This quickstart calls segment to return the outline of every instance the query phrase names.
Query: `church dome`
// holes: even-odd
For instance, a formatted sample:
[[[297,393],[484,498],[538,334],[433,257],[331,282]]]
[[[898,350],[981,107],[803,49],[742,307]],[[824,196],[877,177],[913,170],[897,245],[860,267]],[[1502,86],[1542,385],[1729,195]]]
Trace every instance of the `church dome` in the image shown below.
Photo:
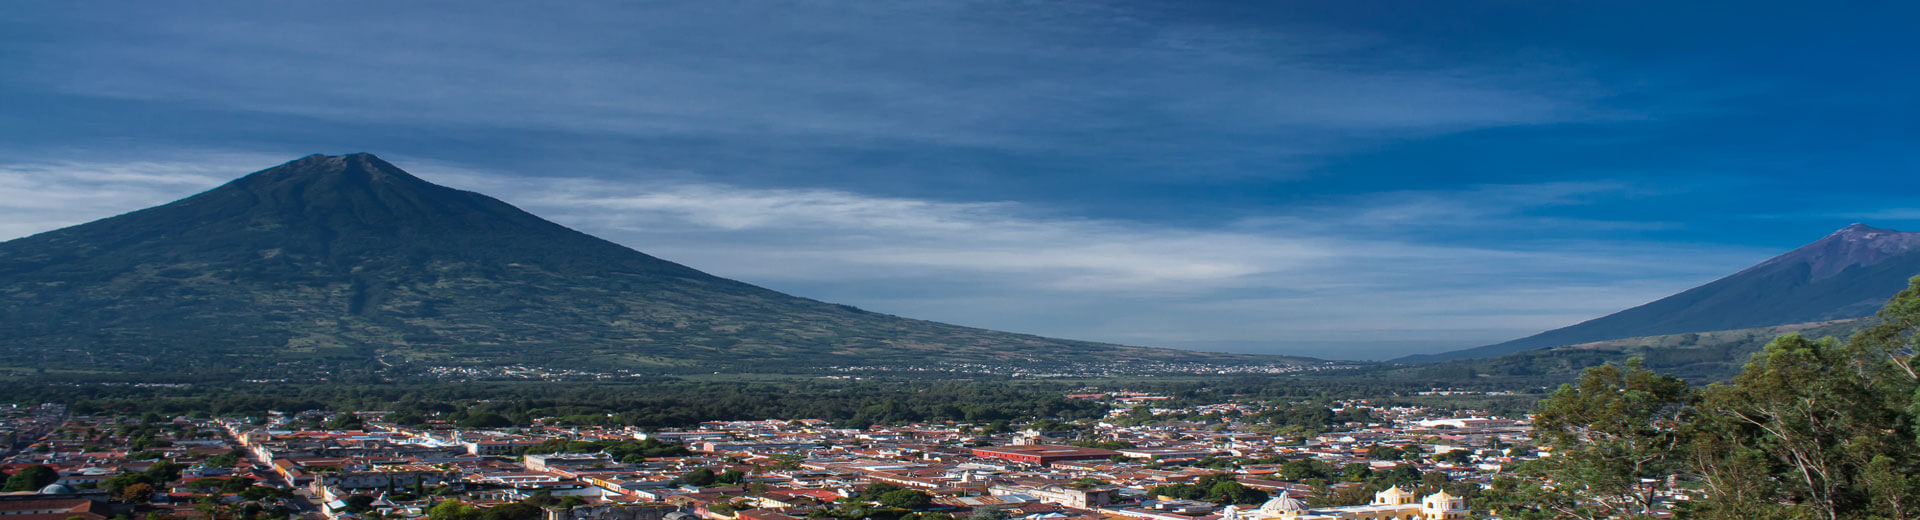
[[[1305,511],[1307,508],[1305,503],[1288,495],[1282,490],[1278,495],[1262,504],[1259,509],[1260,511],[1270,513],[1292,512]]]
[[[77,492],[74,489],[64,484],[54,483],[43,487],[36,493],[41,494],[73,494]]]

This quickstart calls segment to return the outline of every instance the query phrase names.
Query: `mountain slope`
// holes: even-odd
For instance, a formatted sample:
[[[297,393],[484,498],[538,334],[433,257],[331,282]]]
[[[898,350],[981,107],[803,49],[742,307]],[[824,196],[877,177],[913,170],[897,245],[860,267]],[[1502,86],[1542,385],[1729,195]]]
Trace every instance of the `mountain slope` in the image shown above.
[[[1466,359],[1399,367],[1389,371],[1396,376],[1431,380],[1439,384],[1461,381],[1503,382],[1511,386],[1551,386],[1574,380],[1583,369],[1606,363],[1622,363],[1631,358],[1639,358],[1647,368],[1700,384],[1730,380],[1766,343],[1783,334],[1795,333],[1812,338],[1832,337],[1845,338],[1876,323],[1872,317],[1851,319],[1742,329],[1628,338],[1528,350],[1485,359]]]
[[[1485,358],[1534,349],[1634,337],[1753,328],[1870,316],[1906,285],[1909,278],[1920,273],[1920,233],[1906,233],[1853,224],[1812,243],[1707,284],[1653,302],[1582,323],[1507,342],[1446,353],[1402,358],[1402,362],[1422,362]]]
[[[254,374],[271,369],[295,373],[381,365],[596,367],[682,372],[721,370],[804,371],[835,365],[926,366],[949,362],[1052,366],[1090,362],[1285,362],[1279,358],[1219,355],[1052,339],[907,319],[792,296],[711,275],[566,228],[484,195],[433,185],[368,154],[305,157],[175,202],[0,244],[0,360],[13,367]]]

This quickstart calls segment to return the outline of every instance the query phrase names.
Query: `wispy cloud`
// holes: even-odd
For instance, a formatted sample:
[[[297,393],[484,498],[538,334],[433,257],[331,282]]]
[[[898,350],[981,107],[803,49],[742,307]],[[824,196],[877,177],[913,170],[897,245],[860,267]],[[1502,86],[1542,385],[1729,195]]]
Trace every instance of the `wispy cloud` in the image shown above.
[[[705,2],[589,9],[480,3],[445,6],[377,2],[359,6],[239,6],[207,11],[137,4],[119,21],[97,19],[89,9],[36,14],[54,20],[87,19],[85,38],[23,43],[21,80],[74,95],[143,100],[366,123],[436,128],[540,130],[672,139],[711,139],[864,148],[887,142],[1080,154],[1258,147],[1258,155],[1325,153],[1392,136],[1607,117],[1590,103],[1601,94],[1572,74],[1543,73],[1541,64],[1520,72],[1494,64],[1451,65],[1379,36],[1331,32],[1306,26],[1255,29],[1151,19],[1121,8],[1079,3],[970,2],[889,4],[807,3],[784,5],[776,17],[730,2]]]
[[[1476,247],[1423,242],[1413,235],[1344,232],[1381,225],[1381,214],[1420,214],[1419,222],[1459,216],[1484,224],[1526,225],[1523,205],[1578,204],[1583,196],[1626,188],[1609,185],[1494,186],[1426,195],[1402,191],[1355,199],[1346,211],[1329,205],[1297,209],[1305,215],[1270,215],[1216,230],[1112,219],[1082,218],[1008,201],[958,202],[879,196],[824,189],[758,189],[693,180],[621,181],[598,178],[528,178],[443,162],[402,160],[401,164],[431,181],[492,194],[546,217],[662,257],[715,273],[806,295],[917,317],[1072,337],[1162,345],[1271,341],[1291,345],[1318,340],[1473,341],[1564,325],[1630,306],[1700,283],[1770,255],[1770,251],[1632,242],[1526,241]],[[0,164],[2,231],[17,236],[191,194],[261,165],[250,156],[229,154],[222,161]],[[1460,207],[1430,204],[1431,199],[1459,200],[1473,193]],[[1312,217],[1315,226],[1275,226]]]
[[[0,241],[80,223],[163,203],[213,187],[238,175],[283,160],[248,154],[212,153],[197,161],[141,161],[109,162],[74,160],[0,163]]]
[[[1248,218],[1241,225],[1292,228],[1308,227],[1351,233],[1427,233],[1468,229],[1490,232],[1515,227],[1558,232],[1666,228],[1677,224],[1640,219],[1545,216],[1536,212],[1561,208],[1579,208],[1629,197],[1662,194],[1668,190],[1622,181],[1547,181],[1525,184],[1480,184],[1422,190],[1378,190],[1332,196],[1324,202],[1291,208],[1286,214]]]
[[[1056,335],[1166,345],[1215,340],[1351,340],[1360,338],[1470,342],[1571,324],[1658,298],[1731,272],[1777,252],[1721,245],[1522,237],[1477,248],[1421,239],[1423,226],[1476,225],[1498,228],[1630,226],[1634,223],[1531,216],[1528,210],[1641,192],[1644,187],[1608,182],[1486,186],[1430,192],[1392,191],[1315,206],[1279,209],[1234,225],[1204,228],[1057,214],[1044,207],[1005,201],[956,202],[874,196],[835,190],[758,189],[708,183],[530,179],[430,163],[419,168],[450,184],[497,194],[543,215],[718,274],[901,314]],[[1409,233],[1382,233],[1385,220]],[[1422,215],[1417,219],[1381,218],[1402,213]]]
[[[441,177],[483,192],[516,194],[510,199],[565,223],[606,231],[690,259],[723,272],[762,280],[923,276],[937,272],[992,273],[1038,287],[1095,291],[1181,291],[1207,288],[1260,272],[1302,265],[1329,257],[1328,246],[1306,238],[1261,237],[1187,229],[1168,229],[1141,223],[1048,215],[1040,209],[1012,202],[955,202],[872,196],[833,190],[756,189],[712,184],[672,184],[584,179],[533,179],[457,172]],[[680,244],[676,237],[698,236]]]

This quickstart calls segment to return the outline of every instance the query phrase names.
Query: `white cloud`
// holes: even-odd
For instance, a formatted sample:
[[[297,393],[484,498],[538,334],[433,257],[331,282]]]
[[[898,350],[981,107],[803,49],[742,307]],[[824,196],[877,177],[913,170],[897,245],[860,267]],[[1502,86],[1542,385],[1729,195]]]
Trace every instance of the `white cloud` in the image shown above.
[[[704,270],[801,294],[916,317],[1076,338],[1165,345],[1273,339],[1347,341],[1361,339],[1477,341],[1570,324],[1675,292],[1762,259],[1767,252],[1651,243],[1523,243],[1478,247],[1425,243],[1406,235],[1344,232],[1380,226],[1381,214],[1415,214],[1432,221],[1453,210],[1482,223],[1525,218],[1512,205],[1553,203],[1547,192],[1571,197],[1613,189],[1605,186],[1501,186],[1434,194],[1399,192],[1347,201],[1363,207],[1312,207],[1211,229],[1054,214],[1043,208],[1007,201],[937,201],[814,189],[757,189],[690,180],[648,182],[514,176],[432,161],[395,161],[430,181],[495,195],[529,211],[640,250]],[[245,154],[198,154],[193,161],[0,163],[0,236],[13,237],[110,215],[197,192],[270,162]],[[1461,207],[1429,203],[1466,198]],[[1278,225],[1311,220],[1317,225]]]
[[[429,166],[452,184],[508,195],[510,202],[655,254],[721,274],[810,295],[906,315],[1052,335],[1164,345],[1210,340],[1290,339],[1364,339],[1493,341],[1583,321],[1691,287],[1751,264],[1776,252],[1710,245],[1517,238],[1508,243],[1471,247],[1421,240],[1423,227],[1554,228],[1617,228],[1660,224],[1528,217],[1527,208],[1575,204],[1640,188],[1604,183],[1494,185],[1436,192],[1390,191],[1209,228],[1055,215],[1041,208],[1006,201],[956,202],[880,197],[830,190],[753,189],[712,184],[526,179]]]
[[[167,202],[210,188],[248,171],[283,160],[249,154],[211,153],[192,161],[106,161],[74,160],[0,163],[0,241],[76,224]]]
[[[1216,287],[1256,273],[1290,269],[1331,256],[1318,240],[1159,227],[1142,223],[1048,216],[1037,209],[1010,202],[951,202],[870,196],[833,190],[754,189],[708,184],[660,184],[578,179],[536,180],[464,173],[444,176],[450,183],[484,192],[513,194],[506,199],[565,223],[592,228],[709,269],[757,279],[794,279],[894,277],[911,272],[955,272],[984,273],[1020,278],[1025,283],[1059,289],[1185,291]],[[742,251],[761,251],[765,256],[740,255]],[[765,262],[771,256],[789,261]]]

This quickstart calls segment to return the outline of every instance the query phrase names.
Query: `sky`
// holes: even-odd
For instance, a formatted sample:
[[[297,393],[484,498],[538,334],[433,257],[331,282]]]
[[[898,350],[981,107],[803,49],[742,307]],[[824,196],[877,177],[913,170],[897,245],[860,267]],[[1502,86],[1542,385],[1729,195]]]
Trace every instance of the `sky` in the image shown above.
[[[430,181],[489,194],[550,219],[672,261],[790,293],[893,314],[1003,330],[1139,345],[1368,360],[1478,346],[1592,319],[1710,281],[1854,223],[1920,230],[1920,44],[1909,33],[1920,7],[1904,2],[1109,2],[1043,1],[851,2],[85,2],[19,0],[0,4],[0,241],[160,204],[307,154],[371,152]]]

